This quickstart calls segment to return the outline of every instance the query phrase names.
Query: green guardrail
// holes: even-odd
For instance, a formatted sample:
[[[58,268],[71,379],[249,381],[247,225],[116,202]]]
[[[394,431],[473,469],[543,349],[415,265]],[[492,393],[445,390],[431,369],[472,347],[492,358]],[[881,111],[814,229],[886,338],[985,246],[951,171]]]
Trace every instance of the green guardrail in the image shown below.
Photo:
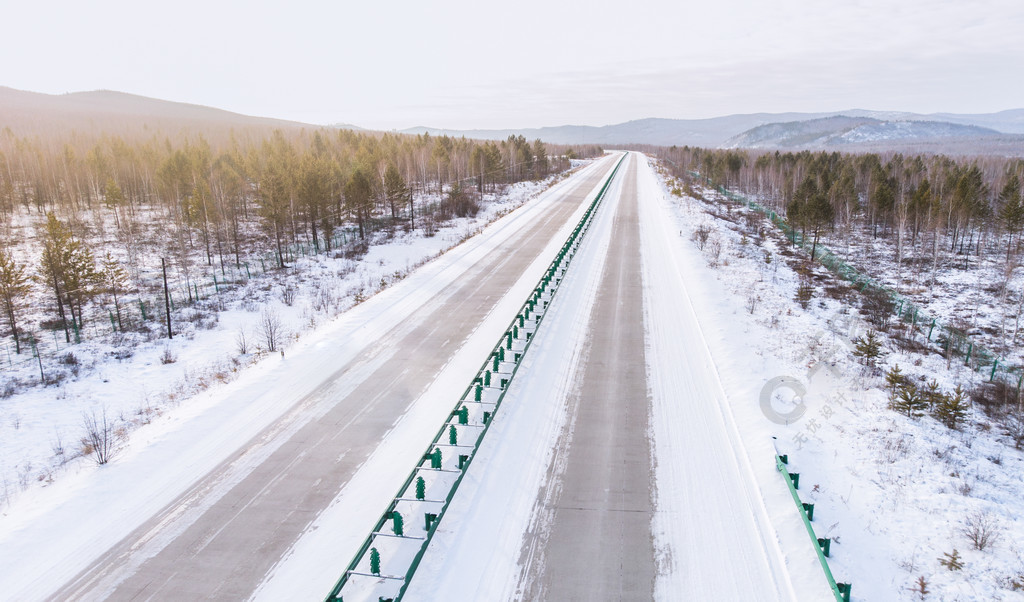
[[[776,453],[776,468],[784,477],[811,540],[824,573],[837,602],[850,602],[851,588],[851,583],[837,583],[829,567],[827,558],[830,554],[831,544],[831,538],[818,538],[811,524],[814,514],[814,505],[802,502],[797,491],[799,484],[799,474],[788,472],[788,455]]]
[[[364,576],[379,583],[402,582],[395,597],[378,596],[378,601],[401,600],[422,559],[436,530],[490,427],[527,350],[568,267],[593,219],[596,211],[628,153],[621,157],[584,214],[506,330],[458,401],[453,410],[369,534],[325,600],[329,602],[341,601],[351,576]],[[420,542],[404,575],[392,575],[381,572],[382,556],[374,544],[378,537],[400,538],[404,541]],[[400,503],[416,503],[441,506],[437,512],[424,512],[424,537],[406,535],[405,517],[396,509]],[[443,500],[431,500],[426,497],[427,484],[421,474],[425,471],[436,474],[458,474]],[[445,469],[443,448],[465,449],[468,453],[458,454],[457,469]],[[471,444],[459,444],[459,433],[475,428],[480,432]],[[501,372],[500,367],[511,363],[510,372]],[[368,561],[370,570],[358,570]],[[483,410],[483,406],[492,406],[490,411]],[[385,531],[390,522],[391,533]]]

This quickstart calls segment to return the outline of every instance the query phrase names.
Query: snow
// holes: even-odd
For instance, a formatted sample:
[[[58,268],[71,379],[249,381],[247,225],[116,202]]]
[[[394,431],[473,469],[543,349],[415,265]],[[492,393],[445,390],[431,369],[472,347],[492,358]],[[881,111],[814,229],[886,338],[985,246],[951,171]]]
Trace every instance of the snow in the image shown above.
[[[407,593],[408,600],[506,600],[515,598],[522,567],[520,559],[524,533],[541,527],[531,522],[537,492],[545,485],[552,456],[566,420],[566,401],[572,389],[577,366],[584,360],[587,329],[611,235],[612,218],[622,180],[618,177],[612,184],[543,321],[493,423],[443,521],[438,528]]]
[[[45,354],[56,353],[49,342],[43,348],[43,367],[48,377],[64,377],[56,386],[31,385],[41,369],[33,357],[8,366],[0,374],[0,389],[16,392],[0,402],[0,510],[14,503],[24,490],[49,484],[93,461],[82,459],[83,414],[106,414],[125,435],[199,394],[235,379],[247,366],[268,356],[259,326],[265,309],[281,319],[281,345],[286,351],[298,338],[318,328],[366,298],[406,277],[412,270],[463,241],[561,179],[557,175],[542,182],[527,182],[510,187],[502,197],[487,196],[477,217],[454,220],[431,237],[400,232],[391,237],[380,231],[360,261],[325,254],[300,257],[287,270],[258,274],[254,258],[253,277],[237,287],[225,287],[221,279],[221,292],[192,306],[172,311],[175,338],[153,340],[141,333],[91,334],[80,344],[66,347],[60,334],[60,354],[72,353],[78,365],[62,365]],[[241,354],[237,340],[242,331],[248,339],[248,351]],[[29,245],[24,241],[17,252],[24,261]],[[48,306],[41,297],[32,301],[35,308]],[[41,313],[23,321],[36,322],[46,317]],[[161,360],[165,353],[176,360],[169,364]],[[22,223],[24,237],[32,230]]]
[[[389,504],[411,467],[421,455],[438,429],[450,416],[456,401],[509,323],[555,256],[597,192],[598,186],[548,244],[430,386],[382,442],[378,449],[359,470],[342,492],[318,518],[261,585],[253,597],[260,600],[315,599],[329,592],[383,510]],[[510,387],[503,404],[455,499],[463,500],[465,490],[473,488],[473,470],[489,442],[501,438],[494,431],[500,431],[506,414],[517,412],[517,404],[510,398],[516,390],[517,378]],[[438,528],[439,534],[453,524],[461,524],[459,513],[458,506],[453,505]],[[532,342],[530,353],[525,357],[537,357],[539,340]],[[411,517],[407,523],[411,530],[418,529]],[[537,466],[530,462],[527,466],[541,471],[545,465]],[[382,573],[389,572],[383,558]],[[417,574],[432,572],[421,568]],[[536,398],[543,401],[544,395],[537,394]],[[524,464],[521,457],[515,463]]]
[[[319,376],[344,359],[354,357],[371,342],[425,304],[443,303],[445,288],[477,260],[517,230],[527,227],[546,199],[559,192],[565,183],[561,183],[486,228],[483,236],[474,237],[334,320],[324,320],[313,332],[291,344],[284,355],[271,355],[240,372],[234,382],[212,387],[140,426],[112,462],[102,467],[79,461],[47,487],[31,487],[11,503],[0,522],[0,591],[17,599],[35,599],[60,586],[95,558],[190,487],[192,483],[233,454],[279,418],[288,415],[279,428],[292,431],[317,416],[316,404],[292,407],[322,380]],[[287,433],[265,432],[260,440],[237,456],[228,475],[203,499],[210,504],[285,439]],[[98,379],[85,378],[80,382],[112,400],[129,395]],[[379,257],[403,260],[409,256],[409,245],[396,244],[392,250],[378,249]],[[113,364],[105,373],[124,372],[122,383],[132,383],[132,373],[128,367]],[[186,357],[187,349],[181,348],[179,363],[211,361],[208,356]],[[384,260],[374,264],[372,254],[366,263],[389,273],[395,264]],[[482,326],[487,350],[495,338]],[[197,517],[204,507],[192,504],[188,512]],[[468,223],[456,234],[460,237],[475,224]],[[173,537],[174,530],[163,530],[161,537]],[[419,250],[430,253],[429,241]],[[189,520],[175,521],[183,529]],[[157,550],[159,542],[146,543]],[[386,453],[402,453],[398,447]]]
[[[781,237],[760,238],[742,227],[742,210],[733,206],[731,216],[720,205],[669,196],[682,238],[693,254],[703,255],[703,275],[686,281],[741,432],[759,432],[776,437],[780,452],[789,455],[789,470],[800,473],[800,498],[815,505],[814,529],[819,537],[832,537],[830,567],[837,580],[852,583],[855,601],[905,601],[921,599],[909,589],[923,575],[935,600],[1022,600],[1024,558],[1018,543],[1024,535],[1022,453],[976,409],[962,431],[950,431],[930,417],[911,420],[888,410],[883,379],[854,361],[852,340],[870,328],[857,312],[818,291],[805,310],[793,299],[799,279],[786,260],[787,249]],[[948,367],[942,357],[896,351],[891,348],[884,365],[898,364],[916,380],[936,378],[945,392],[983,378],[955,361]],[[978,511],[990,513],[999,522],[1000,542],[986,551],[973,550],[963,531],[967,516]],[[709,226],[720,250],[716,256],[708,244],[701,253],[690,239],[699,226]],[[811,543],[805,532],[788,545],[782,517],[772,514],[787,555]],[[938,560],[955,548],[966,562],[962,571],[949,571]],[[772,384],[784,378],[805,394],[795,401],[790,391],[772,390]],[[762,414],[758,408],[761,395],[771,392],[772,410]],[[798,408],[793,401],[802,402],[806,413],[773,423]],[[770,510],[774,493],[761,483]],[[749,450],[764,439],[744,439]],[[773,261],[765,264],[766,250]]]
[[[741,435],[725,392],[717,363],[706,343],[700,315],[695,311],[689,292],[708,276],[702,259],[685,246],[678,234],[652,168],[643,160],[638,174],[646,328],[649,348],[648,374],[651,390],[653,435],[657,490],[653,530],[660,568],[655,597],[668,600],[678,595],[685,599],[827,599],[828,592],[820,575],[815,579],[813,562],[803,550],[808,550],[807,539],[789,538],[792,555],[784,555],[760,487],[771,493],[778,526],[795,530],[795,507],[784,499],[782,481],[774,472],[769,435],[764,428],[749,428]],[[762,479],[757,479],[752,462],[757,464]],[[800,579],[794,588],[791,571]],[[741,572],[729,570],[734,566],[743,567]],[[750,410],[742,406],[735,411]]]
[[[759,238],[712,214],[718,207],[667,193],[670,187],[641,160],[639,173],[647,329],[657,494],[653,528],[658,556],[657,598],[725,599],[729,597],[829,600],[821,569],[785,483],[775,469],[773,440],[801,476],[800,499],[815,504],[814,530],[833,541],[830,566],[838,581],[852,582],[854,600],[879,601],[919,599],[909,588],[923,575],[935,600],[1024,600],[1024,511],[1024,456],[977,410],[963,431],[950,431],[930,418],[910,420],[887,409],[882,380],[853,361],[850,341],[865,330],[857,313],[830,297],[815,297],[805,310],[792,299],[798,280],[777,237]],[[57,389],[39,389],[6,401],[0,442],[8,503],[0,525],[0,590],[10,599],[40,599],[173,500],[200,477],[286,414],[281,429],[294,429],[317,416],[315,408],[291,406],[321,380],[311,376],[348,357],[425,303],[443,303],[445,286],[514,229],[527,227],[544,194],[430,263],[412,270],[420,260],[463,238],[473,224],[425,240],[404,240],[376,248],[342,281],[370,293],[382,276],[408,269],[409,274],[360,304],[337,317],[287,306],[271,298],[282,286],[265,280],[244,291],[276,306],[292,333],[313,316],[310,330],[278,355],[236,365],[229,358],[235,331],[255,318],[240,299],[213,330],[194,329],[194,340],[171,343],[177,363],[159,364],[162,345],[140,350],[128,361],[108,361]],[[409,591],[410,599],[514,599],[524,535],[541,528],[530,515],[565,422],[564,405],[577,367],[585,358],[584,339],[608,243],[617,188],[613,187],[547,316]],[[472,374],[565,238],[560,233],[393,429],[337,499],[271,573],[256,594],[259,599],[320,598],[329,590],[407,473],[409,457],[418,457]],[[66,444],[76,438],[83,408],[142,416],[120,454],[105,467],[78,460],[17,495],[19,472],[31,482],[49,461],[52,424],[59,424]],[[884,363],[903,367],[914,378],[937,378],[945,391],[981,377],[938,357],[891,351]],[[217,489],[227,489],[286,437],[271,432],[240,454]],[[986,511],[998,524],[999,540],[987,550],[973,550],[963,531],[968,514]],[[724,532],[685,531],[694,513],[726,526]],[[714,541],[745,541],[740,557],[717,559]],[[948,571],[938,560],[955,548],[965,562],[962,571]],[[710,243],[701,251],[691,239],[700,225],[712,228]],[[781,377],[804,391],[801,398],[772,387]],[[337,275],[338,264],[312,259],[318,272]],[[718,569],[696,574],[693,563],[713,560]],[[771,580],[769,589],[752,591],[758,575]]]
[[[674,222],[653,173],[642,159],[639,172],[647,335],[651,347],[652,419],[658,495],[653,529],[659,554],[656,599],[828,599],[831,595],[784,481],[776,474],[769,431],[762,426],[754,429],[759,440],[741,439],[707,346],[679,344],[683,341],[700,341],[703,335],[687,295],[694,279],[683,280],[684,274],[708,272],[701,259],[678,243]],[[584,339],[611,234],[611,227],[622,179],[617,179],[541,328],[487,440],[479,452],[411,584],[407,599],[514,599],[520,594],[515,588],[529,559],[521,557],[525,536],[545,529],[531,513],[539,491],[548,496],[555,494],[547,472],[566,418],[566,402],[577,367],[585,357]],[[730,541],[729,550],[740,550],[740,557],[722,557],[722,540]],[[702,524],[714,524],[721,529],[699,529]],[[750,457],[760,457],[756,472]],[[701,399],[708,390],[716,397]]]

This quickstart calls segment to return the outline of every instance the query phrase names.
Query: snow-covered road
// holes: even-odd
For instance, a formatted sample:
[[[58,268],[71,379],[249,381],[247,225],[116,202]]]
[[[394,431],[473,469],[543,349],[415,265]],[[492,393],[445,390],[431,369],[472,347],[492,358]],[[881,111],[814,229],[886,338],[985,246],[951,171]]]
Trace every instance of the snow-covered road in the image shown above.
[[[451,392],[461,389],[553,256],[613,162],[605,160],[562,183],[469,241],[322,329],[278,361],[266,362],[205,400],[137,432],[130,447],[112,464],[68,478],[41,493],[34,508],[6,518],[0,532],[0,589],[9,599],[136,597],[178,598],[245,598],[262,581],[325,508],[333,504],[346,511],[346,527],[332,536],[332,556],[320,572],[321,581],[303,582],[319,595],[326,591],[408,469],[409,459],[418,454],[454,401]],[[347,507],[338,494],[346,484],[358,494]],[[354,533],[347,549],[344,533]]]
[[[718,600],[827,600],[831,597],[785,485],[774,472],[770,440],[725,392],[743,375],[720,355],[738,342],[707,341],[709,270],[680,236],[657,176],[644,156],[632,153],[618,173],[493,423],[406,594],[410,600],[603,599]],[[0,591],[8,599],[318,599],[327,593],[479,365],[561,245],[618,157],[609,157],[571,178],[289,350],[287,359],[264,362],[225,388],[141,430],[113,464],[60,481],[0,525]]]
[[[772,466],[768,440],[746,442],[737,424],[690,293],[694,279],[708,278],[707,267],[686,251],[656,175],[644,157],[633,153],[599,215],[506,399],[504,415],[498,417],[409,589],[409,599],[489,599],[828,600],[832,598],[805,533],[801,539],[797,514]],[[764,456],[764,464],[751,465],[752,449]]]

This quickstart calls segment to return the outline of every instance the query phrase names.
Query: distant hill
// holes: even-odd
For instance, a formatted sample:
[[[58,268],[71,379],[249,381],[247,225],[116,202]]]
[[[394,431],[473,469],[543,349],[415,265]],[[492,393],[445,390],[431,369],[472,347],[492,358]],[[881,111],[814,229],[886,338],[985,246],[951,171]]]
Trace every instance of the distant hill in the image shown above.
[[[727,140],[721,146],[727,148],[777,149],[782,150],[829,150],[859,152],[892,150],[911,152],[939,152],[953,154],[971,154],[992,153],[1017,156],[1024,155],[1024,135],[1003,133],[986,127],[939,121],[896,119],[882,119],[841,115],[804,121],[767,124],[750,129]]]
[[[652,118],[605,126],[576,126],[491,130],[457,130],[421,127],[404,130],[403,133],[460,136],[482,139],[504,139],[513,134],[560,144],[589,143],[605,146],[632,145],[731,147],[753,144],[759,148],[803,148],[818,138],[860,127],[848,140],[835,141],[836,145],[859,145],[865,148],[890,142],[904,143],[911,141],[937,152],[939,147],[946,146],[954,152],[974,153],[991,145],[999,153],[1019,154],[1020,142],[1015,135],[1024,133],[1024,108],[989,114],[944,114],[926,115],[913,113],[858,110],[830,113],[767,113],[741,114],[705,119],[685,120]],[[780,133],[787,130],[780,125],[798,123],[811,125],[793,126],[793,130],[778,141],[771,142],[772,132]],[[819,120],[831,118],[836,121],[815,123]],[[891,124],[887,126],[869,125],[876,122]],[[802,142],[796,140],[801,136],[807,139]],[[896,126],[897,122],[910,125]]]
[[[320,127],[289,121],[244,115],[210,107],[162,100],[119,92],[105,90],[54,95],[16,90],[8,87],[0,87],[0,129],[9,128],[19,135],[52,133],[56,131],[72,129],[80,131],[91,130],[113,132],[133,131],[143,129],[174,131],[182,128],[195,129],[215,127],[240,128],[283,128]]]
[[[735,115],[705,119],[682,120],[676,119],[647,118],[614,125],[602,126],[584,126],[572,125],[536,128],[488,130],[458,130],[420,127],[403,130],[401,133],[441,135],[481,139],[503,140],[512,135],[522,135],[529,139],[538,139],[557,144],[597,144],[605,146],[611,145],[646,144],[662,146],[681,145],[716,147],[731,137],[753,127],[775,121],[795,121],[812,117],[820,117],[826,114],[782,113],[778,114],[758,113],[745,115]]]

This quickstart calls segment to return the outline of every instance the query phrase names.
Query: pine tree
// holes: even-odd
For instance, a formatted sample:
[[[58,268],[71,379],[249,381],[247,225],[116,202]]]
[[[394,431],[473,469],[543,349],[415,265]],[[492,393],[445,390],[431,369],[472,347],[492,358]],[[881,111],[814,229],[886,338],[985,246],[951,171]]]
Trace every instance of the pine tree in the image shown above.
[[[53,287],[58,307],[58,314],[64,327],[67,342],[71,341],[67,321],[66,308],[70,314],[72,324],[79,332],[83,324],[82,309],[85,302],[95,291],[95,286],[100,280],[91,251],[75,238],[70,228],[58,220],[52,212],[47,214],[47,222],[43,229],[42,280],[49,286]]]
[[[1014,235],[1018,236],[1018,247],[1020,243],[1020,232],[1024,226],[1024,201],[1021,194],[1019,177],[1015,174],[1007,181],[998,198],[1002,204],[998,214],[999,219],[1008,233],[1007,250],[1007,259],[1008,261],[1014,248],[1013,241]]]
[[[905,382],[897,389],[895,400],[891,403],[891,408],[911,418],[918,418],[922,416],[928,404],[922,399],[917,386],[909,382]]]
[[[370,180],[362,169],[357,168],[354,172],[344,188],[346,209],[356,218],[359,230],[360,239],[365,239],[366,233],[366,223],[370,218],[372,211],[373,188]]]
[[[867,367],[874,368],[883,354],[882,345],[875,332],[872,330],[867,332],[864,337],[859,337],[854,341],[855,345],[854,356],[860,358]]]
[[[885,378],[889,393],[889,399],[890,405],[894,405],[896,402],[899,388],[905,382],[905,377],[899,366],[895,365],[885,373]]]
[[[121,228],[119,214],[119,209],[124,203],[125,199],[121,189],[113,178],[108,178],[106,184],[104,195],[104,205],[113,213],[115,220],[115,226],[119,229]]]
[[[958,550],[954,549],[951,553],[944,553],[942,557],[938,559],[941,565],[952,571],[961,571],[964,565],[960,556]]]
[[[3,304],[3,308],[15,342],[16,353],[20,354],[20,340],[17,317],[19,313],[25,296],[30,289],[29,284],[29,276],[25,273],[25,265],[18,265],[7,250],[0,249],[0,300]]]
[[[128,277],[127,273],[118,260],[113,257],[109,251],[104,254],[101,264],[101,276],[103,285],[106,293],[111,295],[114,304],[118,330],[124,331],[120,309],[119,296],[124,293],[128,283]]]
[[[950,394],[942,396],[940,401],[935,410],[935,417],[948,428],[955,429],[965,421],[968,407],[968,402],[967,397],[961,386],[958,385],[954,391]]]
[[[919,391],[923,402],[927,405],[929,411],[934,413],[937,407],[942,401],[944,396],[937,381],[933,379],[929,382]]]
[[[394,163],[389,162],[386,169],[383,182],[385,198],[390,208],[393,220],[397,220],[397,215],[398,207],[404,206],[404,204],[410,200],[411,195],[404,179]]]

